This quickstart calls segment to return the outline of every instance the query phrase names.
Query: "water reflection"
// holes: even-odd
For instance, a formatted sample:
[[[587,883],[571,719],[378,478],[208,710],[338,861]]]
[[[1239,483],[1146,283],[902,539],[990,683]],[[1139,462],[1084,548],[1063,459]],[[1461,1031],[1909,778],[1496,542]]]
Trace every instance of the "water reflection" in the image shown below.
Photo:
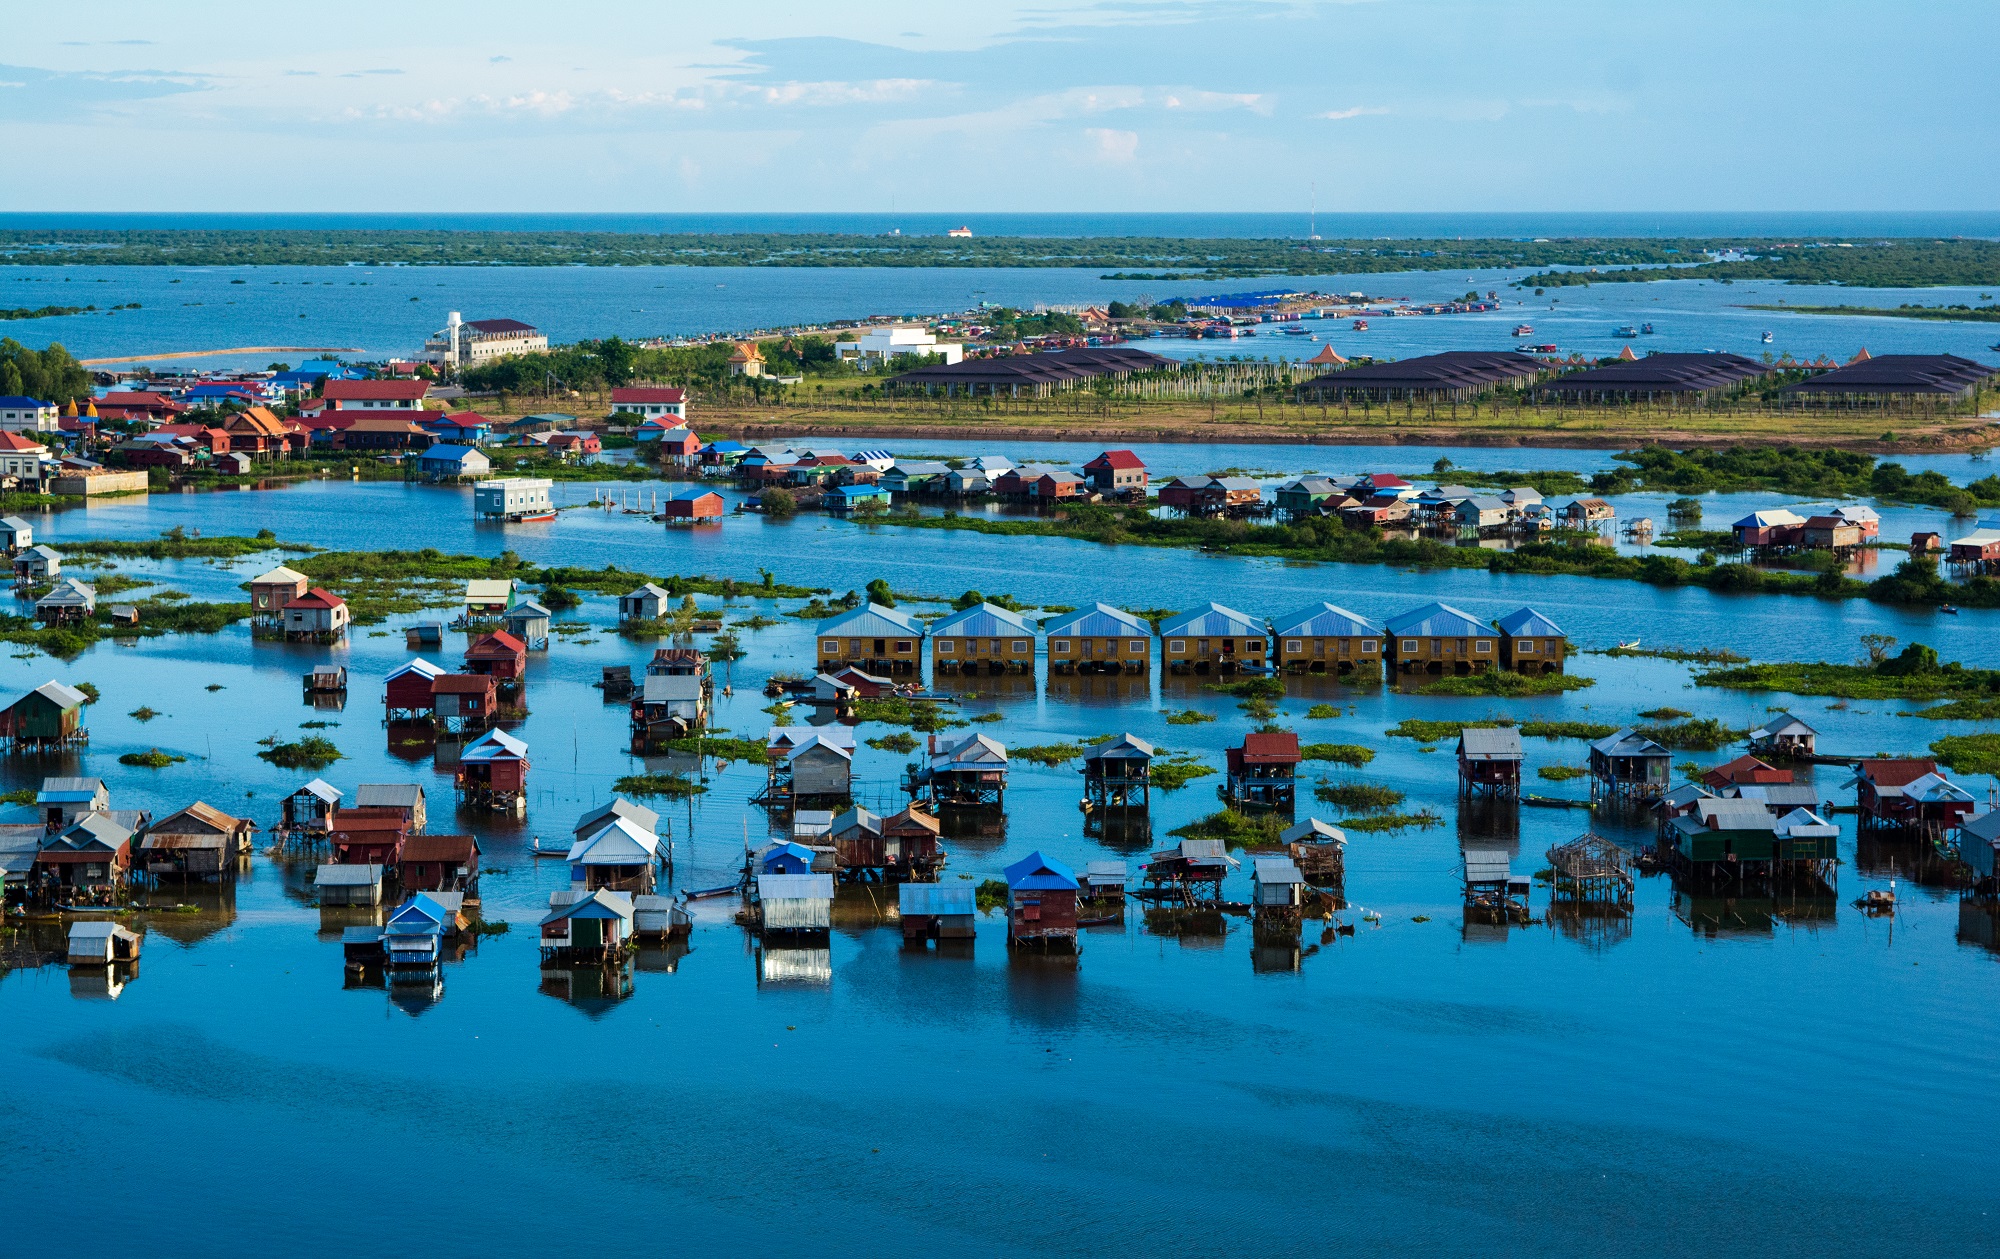
[[[1300,920],[1288,917],[1259,918],[1253,925],[1250,954],[1253,974],[1289,973],[1300,970],[1303,956]]]
[[[1956,939],[1962,944],[1975,946],[2000,956],[2000,904],[1990,900],[1966,898],[1959,901]]]
[[[1114,706],[1148,702],[1151,697],[1152,680],[1148,675],[1050,674],[1045,685],[1046,698],[1052,703],[1073,704],[1085,707]]]
[[[193,882],[152,889],[143,898],[143,917],[149,934],[157,933],[185,947],[191,947],[227,929],[236,921],[237,885],[234,879],[226,878],[216,883]]]
[[[1546,921],[1559,935],[1576,942],[1591,952],[1601,953],[1632,938],[1633,915],[1629,904],[1600,899],[1574,899],[1565,897],[1552,902],[1546,913]]]
[[[832,979],[831,951],[829,947],[784,947],[760,943],[756,951],[757,981],[759,986],[784,986],[829,987]]]
[[[139,961],[134,961],[101,965],[77,965],[69,968],[68,981],[71,997],[83,1000],[117,1000],[127,985],[138,977]]]
[[[1457,815],[1457,833],[1461,849],[1472,848],[1505,850],[1511,858],[1520,856],[1521,815],[1519,802],[1473,796],[1460,802]]]
[[[637,971],[656,973],[676,973],[683,958],[693,951],[691,945],[684,939],[670,938],[660,945],[641,945],[635,956],[635,967]]]
[[[1781,921],[1793,927],[1815,930],[1836,924],[1837,898],[1826,890],[1728,894],[1708,889],[1685,890],[1677,886],[1673,898],[1673,914],[1697,933],[1708,939],[1769,937],[1775,934],[1775,925]]]
[[[1941,855],[1927,839],[1919,835],[1904,835],[1890,830],[1862,830],[1856,837],[1855,869],[1868,878],[1906,880],[1926,888],[1955,889],[1964,883],[1964,871],[1959,863]]]
[[[577,967],[543,966],[540,971],[539,992],[572,1005],[591,1019],[603,1018],[634,992],[635,959],[628,956],[621,960],[601,965]]]

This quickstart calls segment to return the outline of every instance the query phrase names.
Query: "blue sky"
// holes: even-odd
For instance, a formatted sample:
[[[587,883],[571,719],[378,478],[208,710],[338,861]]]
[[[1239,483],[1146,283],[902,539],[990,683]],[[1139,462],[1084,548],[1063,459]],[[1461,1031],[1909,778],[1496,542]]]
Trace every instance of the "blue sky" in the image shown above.
[[[1936,0],[1906,7],[1827,0],[1718,3],[1412,0],[939,4],[444,3],[423,6],[356,0],[331,8],[220,0],[78,3],[13,12],[0,58],[0,136],[20,159],[0,190],[3,210],[604,211],[1300,210],[1315,185],[1322,210],[2000,209],[2000,116],[1986,88],[2000,5]]]

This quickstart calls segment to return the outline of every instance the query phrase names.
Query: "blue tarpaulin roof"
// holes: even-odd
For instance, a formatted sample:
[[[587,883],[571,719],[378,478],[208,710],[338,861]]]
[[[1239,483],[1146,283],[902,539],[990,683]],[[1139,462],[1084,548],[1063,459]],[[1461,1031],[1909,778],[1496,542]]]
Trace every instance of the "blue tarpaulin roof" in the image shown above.
[[[1010,890],[1075,890],[1078,886],[1074,871],[1063,863],[1046,857],[1037,850],[1003,870]]]

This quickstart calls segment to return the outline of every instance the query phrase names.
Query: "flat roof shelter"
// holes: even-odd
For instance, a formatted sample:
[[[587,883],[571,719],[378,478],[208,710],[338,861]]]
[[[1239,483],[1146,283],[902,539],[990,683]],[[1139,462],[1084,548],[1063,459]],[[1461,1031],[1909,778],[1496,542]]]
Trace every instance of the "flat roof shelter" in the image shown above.
[[[1484,795],[1515,800],[1519,795],[1524,752],[1519,730],[1512,727],[1467,727],[1461,730],[1457,751],[1459,789],[1461,796]]]
[[[981,392],[997,397],[1045,397],[1057,390],[1104,377],[1122,379],[1137,371],[1171,369],[1180,366],[1175,360],[1130,346],[1078,348],[986,359],[969,359],[958,363],[925,367],[891,378],[883,387],[892,392],[977,396]]]
[[[1700,353],[1658,353],[1575,372],[1541,384],[1535,390],[1539,399],[1569,404],[1612,403],[1660,403],[1686,405],[1696,403],[1741,384],[1770,375],[1772,368],[1755,360],[1731,353],[1708,352]]]
[[[1884,406],[1899,403],[1910,405],[1973,401],[2000,369],[1949,354],[1903,354],[1863,358],[1777,391],[1779,400],[1807,405]]]
[[[970,884],[905,883],[898,887],[899,916],[905,940],[950,939],[972,939],[975,934],[975,890]]]
[[[1449,351],[1400,360],[1351,366],[1307,381],[1298,388],[1303,401],[1431,402],[1468,402],[1493,389],[1517,389],[1532,383],[1542,372],[1544,364],[1530,356],[1513,351]]]

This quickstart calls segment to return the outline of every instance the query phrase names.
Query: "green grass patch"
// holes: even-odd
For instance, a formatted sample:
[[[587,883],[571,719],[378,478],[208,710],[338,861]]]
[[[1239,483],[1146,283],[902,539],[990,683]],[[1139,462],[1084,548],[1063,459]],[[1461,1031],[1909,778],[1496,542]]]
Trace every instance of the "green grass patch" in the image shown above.
[[[1443,818],[1438,814],[1427,809],[1414,814],[1402,815],[1396,814],[1371,815],[1344,819],[1341,826],[1345,831],[1364,833],[1381,833],[1416,828],[1428,829],[1441,823]]]
[[[1968,668],[1957,662],[1940,662],[1934,650],[1920,643],[1911,643],[1898,655],[1867,664],[1797,663],[1759,664],[1700,672],[1693,680],[1699,685],[1742,690],[1785,692],[1798,695],[1831,696],[1849,699],[1961,700],[2000,700],[2000,670]]]
[[[1546,674],[1531,676],[1504,670],[1491,669],[1461,677],[1445,677],[1417,688],[1417,694],[1439,696],[1534,697],[1560,694],[1593,686],[1596,679],[1565,674]]]
[[[166,753],[156,747],[142,753],[124,753],[118,758],[120,765],[158,769],[185,762],[188,758],[184,756]]]
[[[1691,712],[1670,707],[1662,707],[1643,711],[1638,714],[1641,718],[1657,721],[1668,721],[1686,718],[1693,716]],[[1612,732],[1607,730],[1607,734]]]
[[[907,754],[914,751],[919,746],[918,739],[907,733],[899,731],[890,734],[865,740],[867,745],[878,750],[899,754]]]
[[[1194,725],[1212,722],[1217,719],[1214,715],[1191,709],[1185,709],[1168,713],[1165,718],[1166,723],[1172,725]]]
[[[643,773],[618,777],[613,784],[614,791],[623,794],[646,797],[684,798],[705,793],[708,787],[683,776],[669,773]]]
[[[1149,774],[1152,787],[1162,791],[1177,791],[1194,779],[1215,775],[1217,771],[1191,754],[1175,754],[1156,758],[1150,765]]]
[[[2000,733],[1981,733],[1971,735],[1949,736],[1941,738],[1930,745],[1930,751],[1939,762],[1955,772],[1966,774],[1984,774],[2000,776]]]
[[[720,760],[741,761],[763,764],[767,762],[767,745],[759,740],[713,735],[705,735],[698,738],[692,737],[671,740],[666,744],[671,751],[706,755]]]
[[[1644,725],[1635,728],[1637,733],[1671,750],[1715,751],[1743,739],[1748,733],[1747,729],[1734,729],[1713,718],[1701,718],[1672,723]]]
[[[1424,743],[1434,743],[1449,739],[1455,739],[1464,728],[1496,728],[1508,723],[1495,720],[1465,721],[1433,720],[1407,718],[1383,733],[1391,737],[1407,738]]]
[[[1307,718],[1317,720],[1338,718],[1341,714],[1341,710],[1338,705],[1321,703],[1312,705],[1305,714]]]
[[[1574,766],[1542,766],[1536,771],[1539,777],[1548,781],[1567,781],[1588,774],[1587,768]]]
[[[966,721],[948,716],[939,701],[912,701],[902,695],[854,700],[853,714],[858,721],[907,726],[921,733],[932,733],[968,725]]]
[[[321,769],[344,757],[342,752],[328,739],[314,735],[295,742],[275,744],[256,755],[281,769]]]
[[[1184,839],[1220,839],[1230,848],[1281,848],[1280,835],[1287,825],[1280,816],[1270,813],[1246,814],[1233,809],[1223,809],[1170,831],[1171,836]]]
[[[1004,881],[996,879],[982,880],[975,889],[975,902],[978,909],[985,911],[1003,907],[1007,904],[1009,888]]]
[[[1375,757],[1375,753],[1365,746],[1350,744],[1313,743],[1302,745],[1300,751],[1302,760],[1328,762],[1359,768],[1371,762]]]
[[[1073,742],[1023,746],[1009,749],[1009,760],[1017,759],[1044,766],[1054,767],[1081,756],[1087,750],[1084,744]]]
[[[1404,793],[1380,785],[1354,782],[1346,783],[1322,783],[1315,787],[1314,796],[1317,801],[1354,813],[1381,813],[1399,806],[1406,798]]]
[[[1968,699],[1956,700],[1932,707],[1905,711],[1896,715],[1923,718],[1933,720],[1957,720],[2000,721],[2000,698],[1990,699]]]
[[[1283,681],[1275,678],[1260,677],[1225,683],[1205,683],[1203,689],[1229,695],[1243,699],[1256,698],[1273,699],[1282,698],[1285,692]]]

